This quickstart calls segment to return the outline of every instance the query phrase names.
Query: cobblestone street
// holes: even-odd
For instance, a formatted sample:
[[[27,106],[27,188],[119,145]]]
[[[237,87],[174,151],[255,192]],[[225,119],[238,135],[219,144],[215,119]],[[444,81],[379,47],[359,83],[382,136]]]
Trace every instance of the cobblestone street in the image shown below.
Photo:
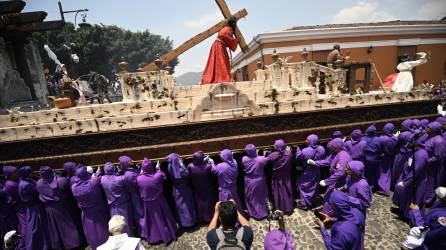
[[[396,215],[390,212],[391,202],[390,197],[385,197],[374,194],[372,205],[368,212],[366,222],[366,228],[365,249],[384,249],[388,250],[393,249],[400,249],[401,242],[405,241],[405,235],[408,233],[409,227],[406,223],[398,219]],[[314,215],[312,211],[303,211],[296,208],[291,216],[286,216],[286,225],[293,234],[293,240],[296,250],[311,249],[325,249],[319,230],[313,226]],[[207,229],[204,226],[192,232],[185,232],[179,237],[177,241],[167,246],[163,245],[150,246],[146,249],[209,249],[206,243],[205,237]],[[264,236],[268,230],[268,220],[258,221],[251,219],[250,222],[252,224],[254,232],[254,241],[251,249],[263,249]],[[277,222],[271,222],[271,229],[277,226]]]

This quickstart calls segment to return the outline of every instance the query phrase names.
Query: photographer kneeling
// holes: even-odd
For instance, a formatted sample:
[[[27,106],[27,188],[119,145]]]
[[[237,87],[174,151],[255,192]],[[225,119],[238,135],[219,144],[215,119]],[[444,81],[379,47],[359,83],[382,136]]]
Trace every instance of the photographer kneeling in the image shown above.
[[[208,232],[206,238],[208,245],[212,250],[219,249],[232,249],[236,248],[243,249],[250,249],[253,239],[253,232],[248,221],[237,211],[235,201],[231,199],[231,200],[224,202],[216,202],[214,215],[208,227]],[[222,227],[218,228],[217,227],[218,220],[220,222]],[[236,228],[237,221],[241,226],[240,228]]]
[[[264,250],[293,250],[295,249],[293,245],[291,233],[285,228],[285,224],[283,215],[283,211],[277,210],[268,216],[268,220],[277,220],[279,225],[279,229],[274,229],[266,234],[264,244]]]

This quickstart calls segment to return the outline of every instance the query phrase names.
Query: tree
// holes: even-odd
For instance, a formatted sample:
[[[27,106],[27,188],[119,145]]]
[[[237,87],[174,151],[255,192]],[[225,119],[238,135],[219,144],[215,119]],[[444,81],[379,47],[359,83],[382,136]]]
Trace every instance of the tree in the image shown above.
[[[61,62],[68,65],[70,74],[76,77],[93,71],[110,78],[119,71],[118,64],[123,56],[129,64],[129,72],[135,72],[138,67],[146,65],[152,62],[160,56],[172,50],[173,42],[169,37],[164,38],[159,35],[153,34],[147,30],[140,32],[134,32],[117,27],[118,26],[95,25],[87,30],[79,29],[75,31],[73,23],[68,23],[60,30],[56,30],[37,33],[33,33],[33,40],[37,44],[44,66],[53,72],[55,68],[54,62],[49,59],[43,47],[46,43],[55,52]],[[74,65],[70,61],[70,54],[68,49],[64,45],[71,47],[72,52],[78,55],[80,59],[79,63]],[[173,69],[178,64],[178,60],[174,59],[169,64]]]

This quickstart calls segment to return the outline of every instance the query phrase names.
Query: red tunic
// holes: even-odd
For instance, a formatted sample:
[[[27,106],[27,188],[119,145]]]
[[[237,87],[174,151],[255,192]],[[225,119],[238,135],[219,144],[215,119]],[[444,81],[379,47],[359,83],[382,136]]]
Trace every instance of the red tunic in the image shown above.
[[[232,78],[230,72],[231,67],[229,57],[225,47],[229,47],[233,51],[235,51],[238,43],[236,38],[233,37],[233,32],[232,27],[226,26],[218,32],[218,36],[216,40],[213,44],[211,48],[210,54],[208,59],[207,64],[202,76],[201,84],[205,84],[227,82],[232,82]]]

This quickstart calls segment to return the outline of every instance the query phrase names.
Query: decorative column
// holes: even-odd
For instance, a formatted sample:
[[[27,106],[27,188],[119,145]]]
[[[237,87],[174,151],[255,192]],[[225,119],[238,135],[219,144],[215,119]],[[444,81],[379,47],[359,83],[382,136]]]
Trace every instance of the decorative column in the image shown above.
[[[129,72],[127,71],[129,64],[125,60],[123,56],[121,59],[121,62],[118,63],[120,70],[119,74],[121,85],[121,90],[124,102],[127,101],[133,101],[133,94],[132,96],[133,91],[132,87],[127,84],[126,81],[126,74]]]

